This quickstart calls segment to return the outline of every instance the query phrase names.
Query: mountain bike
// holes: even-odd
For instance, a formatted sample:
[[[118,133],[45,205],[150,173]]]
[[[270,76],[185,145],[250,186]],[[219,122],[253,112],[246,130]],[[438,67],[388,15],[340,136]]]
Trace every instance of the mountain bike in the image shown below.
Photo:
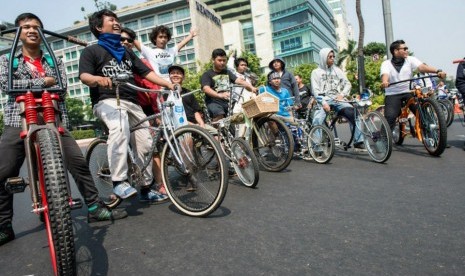
[[[61,99],[57,93],[65,90],[58,66],[52,66],[57,76],[57,87],[48,89],[32,87],[27,92],[22,89],[13,88],[13,73],[15,69],[15,54],[22,28],[20,27],[1,32],[3,34],[17,32],[9,56],[8,86],[7,91],[11,94],[17,94],[16,101],[20,106],[20,113],[22,120],[22,129],[20,136],[24,141],[28,178],[16,177],[6,179],[5,188],[10,193],[24,192],[26,185],[30,187],[32,203],[32,212],[39,215],[45,226],[54,275],[75,275],[76,271],[74,237],[71,210],[82,208],[82,199],[72,197],[69,183],[61,137],[65,130],[61,123],[58,104]],[[57,64],[57,60],[44,34],[49,34],[85,46],[86,43],[72,37],[65,37],[39,28],[38,31],[44,47],[48,53],[47,58],[52,65]]]
[[[383,115],[377,111],[368,111],[368,107],[372,104],[371,100],[372,94],[370,90],[365,89],[359,98],[356,97],[351,100],[340,101],[351,104],[354,114],[354,121],[351,121],[344,111],[345,108],[336,113],[332,110],[328,115],[326,123],[329,129],[333,132],[336,146],[346,151],[352,147],[356,127],[363,137],[363,143],[368,153],[372,160],[378,163],[384,163],[389,159],[392,151],[392,135],[388,124]],[[317,97],[320,102],[322,100]]]
[[[144,170],[152,170],[151,164],[153,153],[161,152],[162,177],[169,197],[174,205],[183,213],[190,216],[201,217],[207,216],[216,210],[221,204],[226,194],[228,183],[228,178],[226,162],[220,146],[216,140],[205,129],[192,125],[186,125],[175,129],[175,123],[173,117],[174,102],[168,100],[164,102],[164,96],[174,95],[178,91],[155,90],[138,87],[127,82],[128,76],[124,74],[119,74],[114,81],[116,85],[117,99],[119,98],[119,87],[124,85],[134,90],[157,94],[160,113],[147,117],[130,127],[131,133],[143,128],[148,128],[152,135],[152,146],[142,165],[136,163],[134,150],[129,147],[128,166],[128,181],[134,185],[144,185]],[[100,196],[110,208],[116,207],[122,200],[113,193],[113,186],[111,178],[111,169],[108,164],[107,145],[105,139],[98,138],[90,143],[86,152],[86,158]],[[156,118],[161,118],[161,124],[156,127],[146,123]]]
[[[437,77],[437,75],[429,76],[408,79],[392,83],[389,85],[405,82],[410,82],[410,87],[413,97],[403,104],[401,111],[401,115],[396,119],[395,127],[392,131],[393,135],[393,141],[398,145],[402,145],[405,137],[410,133],[412,137],[415,137],[422,142],[429,154],[435,156],[440,156],[445,150],[447,143],[447,129],[446,122],[441,109],[437,101],[433,98],[429,97],[427,91],[422,90],[422,87],[418,84],[412,87],[413,82],[417,80],[422,80],[431,77]],[[413,118],[409,118],[410,109],[414,114]],[[409,131],[406,130],[406,124],[409,123]]]
[[[290,130],[294,138],[295,147],[299,146],[299,150],[295,153],[304,160],[313,159],[316,163],[324,164],[328,163],[333,157],[335,152],[335,142],[334,137],[330,130],[324,125],[313,125],[313,120],[312,115],[316,109],[320,109],[321,107],[313,97],[310,99],[311,107],[307,107],[304,111],[297,110],[292,106],[288,106],[286,107],[293,115],[288,124]],[[306,96],[307,91],[299,94],[302,97]]]

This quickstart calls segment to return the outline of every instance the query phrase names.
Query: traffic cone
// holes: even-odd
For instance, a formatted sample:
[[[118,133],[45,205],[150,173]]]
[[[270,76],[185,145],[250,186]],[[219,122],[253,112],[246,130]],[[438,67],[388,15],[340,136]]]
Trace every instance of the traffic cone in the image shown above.
[[[462,111],[459,105],[458,99],[456,97],[454,107],[454,114],[461,114],[462,112]]]

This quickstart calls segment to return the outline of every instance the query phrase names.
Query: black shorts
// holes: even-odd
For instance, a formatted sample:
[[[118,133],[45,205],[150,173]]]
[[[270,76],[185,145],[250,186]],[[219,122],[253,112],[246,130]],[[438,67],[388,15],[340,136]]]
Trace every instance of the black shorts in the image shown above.
[[[222,102],[218,102],[214,101],[216,102],[211,102],[207,104],[207,108],[209,112],[211,117],[214,118],[218,116],[222,115],[225,117],[227,116],[228,112],[228,102],[226,101]]]

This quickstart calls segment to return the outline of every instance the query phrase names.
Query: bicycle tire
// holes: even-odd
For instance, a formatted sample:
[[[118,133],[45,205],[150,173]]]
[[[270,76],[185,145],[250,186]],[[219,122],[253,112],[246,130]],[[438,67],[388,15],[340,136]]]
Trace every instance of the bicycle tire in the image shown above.
[[[452,124],[454,117],[454,107],[451,101],[447,99],[440,99],[442,100],[438,100],[438,103],[444,107],[441,108],[444,108],[447,113],[447,117],[445,121],[446,121],[446,126],[448,127]]]
[[[87,161],[89,168],[91,174],[99,194],[99,197],[108,208],[112,209],[118,206],[123,200],[117,196],[113,194],[113,183],[111,179],[111,175],[109,165],[107,151],[107,145],[105,140],[101,139],[94,139],[87,148],[85,157]]]
[[[333,133],[336,147],[338,147],[346,151],[350,148],[353,140],[354,134],[354,127],[350,120],[344,115],[340,114],[333,118],[329,124],[329,128]]]
[[[287,168],[293,158],[294,146],[293,136],[288,127],[279,119],[272,117],[262,117],[255,122],[256,126],[261,138],[265,144],[261,144],[256,132],[252,130],[252,147],[255,155],[261,167],[265,170],[271,172],[279,172]],[[277,126],[276,130],[278,135],[272,133],[271,125]],[[273,125],[269,123],[273,121]]]
[[[245,186],[252,188],[256,187],[259,181],[259,164],[257,159],[250,146],[246,141],[241,138],[234,138],[231,143],[231,154],[234,155],[234,160],[231,161],[232,166],[233,166],[238,177]]]
[[[307,143],[309,151],[314,161],[320,164],[325,164],[329,162],[333,158],[335,151],[335,143],[334,138],[330,130],[326,126],[322,125],[314,125],[310,130],[307,136]]]
[[[405,136],[404,135],[406,124],[405,123],[401,123],[397,120],[400,118],[396,119],[396,122],[393,129],[392,130],[393,143],[394,143],[397,145],[402,145],[404,141]]]
[[[53,269],[55,275],[76,275],[76,270],[74,237],[71,213],[71,209],[69,203],[69,196],[68,185],[66,181],[66,174],[63,157],[59,144],[58,138],[54,132],[48,129],[42,129],[37,132],[37,145],[36,149],[39,168],[39,177],[42,206],[44,209],[45,226],[47,234]]]
[[[451,116],[449,112],[449,107],[446,105],[448,104],[443,101],[445,100],[436,100],[438,104],[439,108],[441,111],[442,116],[444,116],[444,120],[446,123],[447,126],[447,121],[448,123]]]
[[[225,158],[219,143],[205,130],[197,126],[187,125],[177,129],[169,139],[174,146],[176,138],[178,143],[180,152],[183,152],[179,155],[183,164],[179,164],[167,142],[165,144],[161,156],[162,177],[164,181],[167,192],[173,204],[183,213],[190,216],[199,217],[206,217],[217,209],[221,204],[224,199],[228,185],[228,171]],[[175,166],[184,166],[187,168],[188,174],[187,176],[177,173]]]
[[[447,130],[446,123],[443,116],[440,115],[441,109],[438,104],[436,100],[430,99],[424,99],[420,106],[423,112],[420,118],[420,125],[422,141],[425,148],[430,155],[436,156],[440,156],[444,151],[446,147],[447,143]]]
[[[362,124],[362,132],[364,136],[364,141],[365,147],[368,153],[373,160],[378,163],[383,163],[387,161],[390,157],[392,152],[392,133],[388,123],[384,116],[378,111],[372,111],[367,113],[364,122],[366,123],[361,122]]]

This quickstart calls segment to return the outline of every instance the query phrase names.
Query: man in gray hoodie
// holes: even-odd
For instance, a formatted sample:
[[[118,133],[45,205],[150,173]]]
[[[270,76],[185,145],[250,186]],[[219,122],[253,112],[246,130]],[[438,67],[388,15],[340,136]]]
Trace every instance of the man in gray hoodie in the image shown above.
[[[281,87],[286,88],[294,98],[295,105],[299,108],[301,107],[301,103],[299,93],[299,89],[297,83],[293,74],[285,69],[286,65],[284,61],[284,60],[279,57],[275,57],[269,64],[269,68],[273,71],[278,72],[281,77]]]
[[[353,107],[349,103],[343,102],[345,97],[349,95],[351,89],[351,85],[347,78],[341,69],[334,65],[335,57],[334,49],[328,48],[324,48],[319,51],[320,59],[320,63],[318,68],[312,71],[311,78],[311,84],[313,89],[313,93],[319,102],[323,105],[323,109],[317,110],[314,115],[313,122],[314,125],[319,125],[323,124],[326,117],[326,113],[332,108],[337,112],[341,113],[347,117],[351,122],[353,127],[355,124]],[[354,148],[364,149],[363,138],[357,127],[354,134]]]

